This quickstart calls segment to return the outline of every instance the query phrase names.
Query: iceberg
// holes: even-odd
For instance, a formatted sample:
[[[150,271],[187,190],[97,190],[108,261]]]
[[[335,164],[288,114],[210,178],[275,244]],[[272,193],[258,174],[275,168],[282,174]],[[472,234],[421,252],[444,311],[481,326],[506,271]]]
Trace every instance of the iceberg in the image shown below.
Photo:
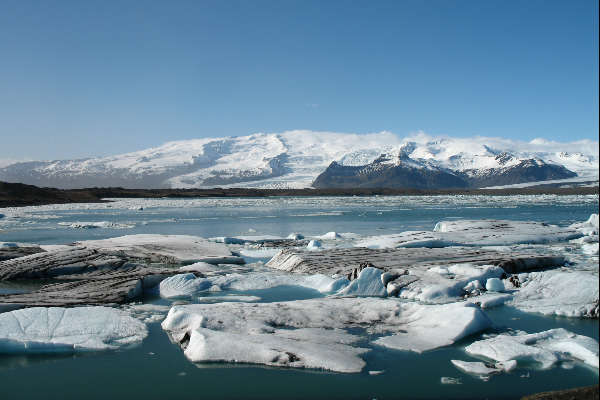
[[[403,302],[396,299],[368,298],[329,298],[270,303],[242,303],[192,304],[172,307],[161,327],[168,332],[173,341],[180,344],[186,357],[194,362],[213,361],[256,363],[275,366],[317,368],[341,372],[360,372],[365,364],[359,356],[369,350],[354,346],[363,337],[359,331],[383,336],[372,343],[397,349],[424,351],[451,344],[464,337],[488,328],[492,323],[479,308],[465,303],[439,306],[424,305]],[[350,328],[354,329],[352,334],[345,330]]]
[[[8,312],[0,314],[0,353],[52,353],[107,350],[115,349],[141,342],[147,335],[146,325],[136,319],[116,309],[105,307],[87,307],[67,308],[53,307],[49,308],[41,307],[35,307]]]
[[[507,362],[511,360],[516,360],[518,364],[533,364],[543,369],[551,368],[558,362],[564,360],[578,360],[593,367],[598,368],[598,342],[591,338],[573,333],[561,328],[530,334],[520,332],[514,335],[502,334],[488,339],[476,341],[464,349],[470,354],[501,362]]]
[[[383,283],[383,271],[379,269],[371,267],[367,267],[361,270],[357,279],[350,282],[348,286],[341,290],[338,294],[348,296],[377,296],[382,297],[386,296],[386,287]]]
[[[550,271],[532,272],[517,275],[521,286],[514,295],[511,305],[525,312],[534,312],[549,315],[556,315],[570,317],[587,317],[598,318],[599,280],[597,271],[559,270],[548,270]]]

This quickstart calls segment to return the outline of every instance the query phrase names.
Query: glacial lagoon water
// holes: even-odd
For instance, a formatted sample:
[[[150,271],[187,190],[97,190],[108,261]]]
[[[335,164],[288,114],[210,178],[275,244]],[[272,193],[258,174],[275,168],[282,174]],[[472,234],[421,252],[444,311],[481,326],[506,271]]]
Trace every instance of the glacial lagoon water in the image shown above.
[[[345,374],[310,370],[287,369],[221,363],[193,364],[185,358],[179,346],[172,343],[156,321],[148,325],[150,333],[141,345],[133,348],[99,353],[42,356],[0,355],[0,385],[3,399],[71,399],[146,398],[150,399],[245,398],[337,398],[341,399],[438,398],[516,398],[529,393],[598,384],[598,370],[579,364],[568,364],[548,370],[518,369],[510,373],[492,376],[487,382],[463,373],[450,364],[451,359],[478,361],[464,352],[464,346],[478,337],[470,337],[452,346],[419,354],[374,347],[364,357],[367,365],[360,374]],[[431,230],[439,220],[493,218],[540,221],[564,226],[585,220],[593,213],[598,213],[598,196],[460,196],[315,198],[149,199],[118,200],[113,203],[45,206],[0,210],[6,216],[0,220],[0,241],[46,244],[66,244],[77,240],[98,239],[138,233],[185,234],[207,237],[249,235],[269,235],[284,236],[296,231],[308,237],[332,231],[354,233],[361,236],[389,234],[410,230]],[[499,331],[508,328],[534,332],[560,327],[599,340],[598,320],[545,316],[519,311],[509,306],[485,310]],[[259,296],[262,301],[294,300],[323,296],[315,290],[296,287],[280,287],[236,294]],[[170,301],[149,296],[143,302],[168,305]],[[441,377],[455,377],[461,384],[441,384]],[[103,227],[76,228],[100,222]],[[248,263],[267,261],[259,258],[247,258]],[[385,371],[377,376],[368,371]],[[0,290],[11,290],[5,284]]]

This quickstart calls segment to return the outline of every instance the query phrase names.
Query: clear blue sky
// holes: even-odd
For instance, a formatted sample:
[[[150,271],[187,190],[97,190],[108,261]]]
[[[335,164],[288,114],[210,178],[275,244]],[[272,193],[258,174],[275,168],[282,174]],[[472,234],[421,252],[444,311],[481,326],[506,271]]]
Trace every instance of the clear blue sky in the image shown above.
[[[360,133],[389,130],[403,136],[418,130],[453,136],[498,136],[528,140],[538,137],[556,140],[598,139],[598,0],[526,1],[495,0],[297,1],[133,1],[56,1],[0,0],[0,158],[67,158],[118,153],[150,147],[170,140],[304,129]]]

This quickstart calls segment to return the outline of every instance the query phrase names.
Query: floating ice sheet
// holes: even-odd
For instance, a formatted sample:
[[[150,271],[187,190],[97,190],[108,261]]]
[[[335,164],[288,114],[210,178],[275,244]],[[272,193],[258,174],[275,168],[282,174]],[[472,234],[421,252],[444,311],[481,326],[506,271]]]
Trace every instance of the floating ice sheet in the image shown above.
[[[535,312],[547,315],[557,315],[571,317],[598,317],[599,280],[597,271],[560,270],[548,270],[550,271],[533,272],[518,275],[522,287],[514,295],[511,305],[525,312]]]
[[[51,308],[36,307],[13,311],[0,314],[0,353],[48,353],[90,351],[113,349],[141,342],[147,335],[146,327],[143,323],[119,310],[107,307]]]
[[[366,363],[358,356],[367,350],[352,345],[363,337],[358,333],[349,334],[345,329],[352,328],[384,336],[374,343],[397,349],[423,351],[451,344],[464,337],[490,327],[490,321],[480,309],[465,303],[439,306],[430,306],[402,302],[396,299],[364,298],[327,298],[274,303],[223,303],[207,305],[195,304],[172,307],[162,325],[174,341],[181,344],[187,357],[193,362],[212,361],[243,362],[292,367],[319,368],[342,372],[360,372]]]
[[[598,342],[592,338],[572,333],[562,328],[558,328],[537,333],[527,334],[522,332],[514,335],[502,334],[488,339],[477,341],[466,347],[465,350],[472,355],[481,356],[495,361],[506,362],[515,359],[519,365],[534,365],[544,369],[552,368],[560,360],[578,360],[593,367],[598,368]]]

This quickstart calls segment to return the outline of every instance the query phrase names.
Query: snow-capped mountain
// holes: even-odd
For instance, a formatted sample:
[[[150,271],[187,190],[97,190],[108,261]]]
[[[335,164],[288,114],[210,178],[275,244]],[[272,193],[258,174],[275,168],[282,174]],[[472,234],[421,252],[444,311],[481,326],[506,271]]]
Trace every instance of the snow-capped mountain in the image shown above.
[[[73,188],[97,186],[120,186],[132,188],[181,188],[226,187],[293,188],[310,187],[318,176],[334,164],[336,168],[367,171],[372,174],[392,168],[416,171],[409,179],[432,179],[433,175],[437,176],[435,185],[443,185],[447,175],[476,182],[476,187],[552,179],[570,178],[598,180],[598,143],[589,140],[567,143],[551,142],[539,139],[529,142],[520,142],[503,139],[482,137],[464,138],[432,137],[422,133],[403,139],[390,132],[366,134],[351,134],[305,131],[288,131],[281,133],[259,133],[248,136],[190,140],[171,142],[155,148],[114,156],[74,160],[21,162],[0,168],[0,180],[63,188]],[[501,175],[509,175],[513,173],[509,179],[495,179]],[[516,174],[517,169],[522,172],[528,168],[529,174]],[[539,174],[540,169],[552,172]]]

